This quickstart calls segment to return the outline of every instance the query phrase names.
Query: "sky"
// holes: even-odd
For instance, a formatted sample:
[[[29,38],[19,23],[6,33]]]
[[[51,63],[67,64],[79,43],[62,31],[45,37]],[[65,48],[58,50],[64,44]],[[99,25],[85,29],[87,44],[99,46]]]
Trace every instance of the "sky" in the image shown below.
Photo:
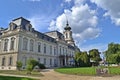
[[[66,21],[68,20],[69,24],[72,29],[73,35],[73,37],[77,46],[79,47],[81,51],[88,51],[91,49],[95,49],[93,48],[99,49],[99,51],[103,52],[108,49],[107,48],[108,44],[112,42],[116,43],[120,43],[120,0],[1,0],[0,3],[0,27],[2,27],[7,28],[12,20],[19,17],[23,17],[29,20],[34,28],[39,31],[44,33],[45,32],[54,31],[52,30],[57,30],[61,32],[63,32],[66,25]]]

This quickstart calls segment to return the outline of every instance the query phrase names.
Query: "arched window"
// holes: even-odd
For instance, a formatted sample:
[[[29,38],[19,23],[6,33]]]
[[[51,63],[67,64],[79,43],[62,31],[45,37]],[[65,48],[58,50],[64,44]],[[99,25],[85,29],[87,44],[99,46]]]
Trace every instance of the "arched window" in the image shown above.
[[[33,51],[34,43],[34,42],[31,38],[30,43],[30,51]]]
[[[13,36],[11,39],[10,50],[14,50],[15,38]]]
[[[15,29],[17,25],[13,23],[8,24],[10,25],[10,30],[14,30]]]
[[[27,24],[26,27],[27,31],[31,31],[32,25],[31,24]]]
[[[38,52],[41,52],[41,44],[42,43],[38,42]]]
[[[23,66],[26,66],[27,62],[27,57],[25,56],[24,55],[22,59],[23,61]]]
[[[5,66],[5,57],[3,57],[2,60],[2,66]]]
[[[54,47],[54,55],[56,55],[56,47]]]
[[[7,65],[11,66],[12,64],[13,58],[11,57],[9,57],[9,64]]]
[[[66,38],[68,38],[68,34],[66,32]]]
[[[28,43],[28,39],[27,38],[23,38],[23,50],[27,50]]]
[[[46,44],[44,44],[44,53],[46,53]]]
[[[8,41],[10,40],[6,39],[5,38],[4,45],[4,51],[7,51],[8,49]]]
[[[50,44],[50,54],[52,54],[52,46]]]

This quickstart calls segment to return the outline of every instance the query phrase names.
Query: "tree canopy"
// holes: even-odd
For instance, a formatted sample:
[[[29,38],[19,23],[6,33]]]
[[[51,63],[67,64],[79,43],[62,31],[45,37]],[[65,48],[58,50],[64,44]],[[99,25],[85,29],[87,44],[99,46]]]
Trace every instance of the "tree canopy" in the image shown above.
[[[75,60],[76,66],[83,66],[81,67],[85,66],[89,66],[90,64],[90,60],[88,55],[87,52],[76,52],[75,55]]]
[[[106,57],[106,61],[111,64],[115,63],[113,64],[119,64],[120,62],[120,44],[110,43],[109,45],[108,43],[108,48],[105,52]]]

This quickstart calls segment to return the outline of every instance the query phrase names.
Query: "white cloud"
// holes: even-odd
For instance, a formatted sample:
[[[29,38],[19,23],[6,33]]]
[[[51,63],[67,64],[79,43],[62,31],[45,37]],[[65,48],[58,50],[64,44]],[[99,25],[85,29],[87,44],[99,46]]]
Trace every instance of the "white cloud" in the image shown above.
[[[73,36],[76,41],[80,43],[83,42],[88,39],[92,39],[98,37],[100,33],[100,29],[97,27],[98,21],[98,17],[96,16],[96,12],[95,10],[91,10],[89,6],[87,4],[83,4],[82,1],[84,0],[74,0],[75,5],[70,9],[65,9],[64,12],[65,13],[63,13],[56,18],[56,20],[54,20],[54,26],[53,24],[52,26],[50,25],[51,26],[47,29],[51,30],[56,29],[60,31],[61,32],[63,32],[64,28],[66,25],[66,15],[68,19],[68,20],[73,32]],[[51,25],[53,22],[53,21],[51,21]],[[81,1],[80,3],[78,2]]]
[[[87,45],[88,46],[83,46],[80,48],[82,52],[83,51],[88,51],[92,49],[97,49],[101,52],[105,51],[106,49],[107,51],[107,45],[109,44],[98,43],[97,44]]]
[[[99,7],[100,7],[106,11],[104,15],[102,16],[109,16],[111,18],[112,22],[116,24],[118,26],[120,26],[120,0],[92,0],[90,1],[94,3]]]
[[[31,16],[33,17],[29,17],[28,20],[32,22],[31,23],[33,27],[34,28],[39,31],[43,31],[47,29],[48,25],[49,25],[50,19],[44,16]]]
[[[65,0],[65,2],[69,2],[68,3],[72,1],[70,0]]]
[[[40,0],[22,0],[25,1],[37,2],[42,1]]]

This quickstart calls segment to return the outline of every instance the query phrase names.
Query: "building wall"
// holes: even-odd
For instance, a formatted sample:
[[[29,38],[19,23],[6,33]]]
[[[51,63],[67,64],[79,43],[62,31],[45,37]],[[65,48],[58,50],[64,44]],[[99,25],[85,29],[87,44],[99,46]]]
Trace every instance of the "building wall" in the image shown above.
[[[34,32],[22,29],[23,28],[18,27],[14,30],[10,30],[9,28],[3,32],[1,36],[0,37],[0,69],[3,70],[15,70],[16,68],[16,63],[17,61],[21,61],[23,64],[23,68],[27,67],[26,66],[27,60],[31,58],[36,60],[40,62],[41,63],[45,64],[46,67],[57,67],[66,66],[72,64],[71,61],[73,60],[74,52],[75,54],[75,49],[73,49],[69,48],[67,43],[65,41],[57,40],[56,42],[52,42],[47,40],[42,39],[36,36],[36,34]],[[14,46],[14,50],[10,50],[11,42],[10,42],[12,37],[16,38],[15,39]],[[7,39],[8,39],[8,50],[6,51],[4,51],[4,40]],[[26,38],[27,38],[28,41],[27,50],[22,49],[24,48],[24,43],[23,39]],[[34,41],[33,42],[33,51],[30,51],[30,40]],[[40,53],[38,50],[38,43],[42,44],[41,45]],[[20,25],[21,24],[20,21],[22,20],[18,20],[13,22],[16,23]],[[5,62],[4,67],[2,64],[3,58],[5,58]],[[44,45],[46,45],[46,53],[44,53]],[[10,57],[12,57],[12,60],[11,65],[9,65],[10,61]],[[27,25],[27,22],[26,23]]]

